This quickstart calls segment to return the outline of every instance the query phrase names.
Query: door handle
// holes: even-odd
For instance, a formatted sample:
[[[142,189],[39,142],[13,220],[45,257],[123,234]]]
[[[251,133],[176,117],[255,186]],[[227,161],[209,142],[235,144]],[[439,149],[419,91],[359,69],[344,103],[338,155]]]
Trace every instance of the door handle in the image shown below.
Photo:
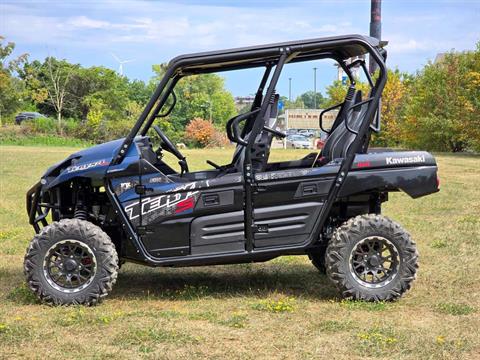
[[[315,184],[307,184],[309,185],[304,185],[303,188],[302,194],[305,195],[309,195],[316,194],[317,192],[317,185]]]
[[[219,205],[220,203],[220,199],[218,194],[213,194],[209,195],[204,195],[203,198],[203,205],[206,206],[210,206]]]

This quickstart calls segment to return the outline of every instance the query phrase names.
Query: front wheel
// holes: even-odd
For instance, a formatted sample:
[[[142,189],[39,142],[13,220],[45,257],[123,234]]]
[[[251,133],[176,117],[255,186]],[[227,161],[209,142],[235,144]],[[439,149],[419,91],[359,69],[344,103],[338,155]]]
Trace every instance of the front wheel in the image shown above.
[[[24,262],[24,270],[28,285],[42,302],[57,305],[67,305],[74,304],[95,305],[108,295],[117,279],[118,263],[118,258],[116,250],[108,235],[95,225],[86,221],[75,219],[65,219],[58,222],[54,222],[35,236],[28,247]]]
[[[415,278],[418,265],[418,254],[415,243],[407,232],[398,224],[387,218],[380,215],[369,214],[358,216],[347,221],[336,230],[327,248],[325,260],[327,274],[332,281],[340,291],[344,297],[369,301],[385,301],[394,300],[402,296],[410,287]]]

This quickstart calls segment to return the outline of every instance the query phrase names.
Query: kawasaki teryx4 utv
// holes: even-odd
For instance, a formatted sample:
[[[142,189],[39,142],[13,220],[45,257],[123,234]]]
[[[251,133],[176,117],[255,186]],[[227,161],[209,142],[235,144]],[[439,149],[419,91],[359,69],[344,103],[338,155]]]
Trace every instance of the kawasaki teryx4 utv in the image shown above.
[[[27,194],[27,209],[30,223],[37,233],[29,245],[25,258],[24,267],[28,285],[42,301],[54,304],[96,304],[109,293],[116,280],[120,263],[127,261],[153,266],[186,266],[262,262],[284,255],[308,255],[315,266],[326,273],[344,297],[371,301],[396,299],[409,289],[416,275],[418,255],[415,243],[399,224],[381,215],[381,204],[388,200],[388,193],[400,190],[415,198],[439,191],[435,159],[427,152],[397,152],[368,149],[371,134],[380,130],[379,102],[387,79],[385,43],[365,36],[350,35],[192,54],[177,57],[170,62],[163,78],[139,119],[126,137],[78,152],[50,168]],[[262,67],[264,74],[250,110],[227,121],[226,135],[236,146],[231,163],[222,165],[207,161],[214,169],[192,172],[188,168],[188,161],[155,123],[157,118],[168,114],[175,105],[175,85],[183,76]],[[349,77],[350,85],[344,101],[335,106],[339,113],[329,129],[324,129],[329,135],[322,150],[295,161],[268,162],[273,137],[285,137],[275,126],[278,98],[275,89],[284,64],[333,58]],[[363,94],[356,87],[353,69],[363,68],[371,89]],[[375,82],[368,74],[364,60],[367,54],[377,65],[379,70]],[[170,152],[179,160],[179,173],[162,160],[162,152]],[[321,113],[320,127],[324,128]]]

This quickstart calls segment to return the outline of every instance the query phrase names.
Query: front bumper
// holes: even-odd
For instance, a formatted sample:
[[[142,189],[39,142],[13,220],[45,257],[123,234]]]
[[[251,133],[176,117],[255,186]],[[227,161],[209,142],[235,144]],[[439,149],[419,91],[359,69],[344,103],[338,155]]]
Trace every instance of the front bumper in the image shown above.
[[[40,224],[44,227],[48,225],[46,218],[49,212],[49,207],[41,206],[41,200],[43,197],[42,189],[42,185],[39,181],[26,193],[26,207],[27,213],[29,217],[29,223],[33,226],[36,233],[39,233],[41,229]]]

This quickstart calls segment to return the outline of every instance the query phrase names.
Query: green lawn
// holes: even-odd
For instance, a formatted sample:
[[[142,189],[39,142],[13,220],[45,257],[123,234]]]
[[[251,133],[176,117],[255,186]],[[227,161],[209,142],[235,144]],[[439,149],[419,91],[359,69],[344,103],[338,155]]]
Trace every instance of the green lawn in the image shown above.
[[[37,303],[23,283],[22,262],[25,249],[33,234],[25,212],[25,192],[51,164],[65,157],[77,149],[57,147],[0,146],[0,358],[104,358],[127,359],[139,357],[151,358],[268,359],[272,358],[327,359],[387,358],[404,359],[480,359],[480,157],[456,155],[438,155],[442,192],[414,201],[404,194],[393,194],[384,209],[385,213],[405,226],[417,242],[421,256],[418,277],[411,291],[398,302],[374,304],[338,300],[338,295],[325,276],[320,275],[305,257],[282,257],[268,263],[174,269],[154,269],[128,264],[121,269],[117,283],[111,295],[99,306],[93,308],[77,307],[49,307]],[[193,169],[207,168],[206,159],[225,164],[231,157],[231,150],[212,150],[184,150]],[[271,155],[276,159],[300,157],[302,151],[278,150]]]

